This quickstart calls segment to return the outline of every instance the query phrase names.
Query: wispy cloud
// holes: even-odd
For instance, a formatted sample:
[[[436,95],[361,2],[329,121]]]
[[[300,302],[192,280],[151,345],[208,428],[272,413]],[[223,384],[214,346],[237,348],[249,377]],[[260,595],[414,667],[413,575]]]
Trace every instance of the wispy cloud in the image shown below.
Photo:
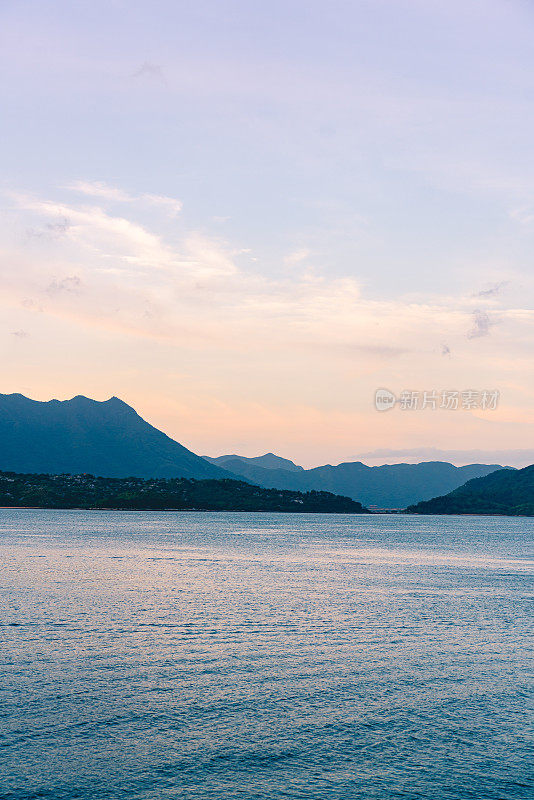
[[[15,200],[20,209],[33,212],[43,218],[52,219],[51,226],[61,225],[64,237],[80,246],[84,247],[105,258],[114,260],[116,264],[123,262],[140,267],[153,269],[170,268],[178,265],[176,255],[171,248],[164,244],[159,236],[151,232],[138,223],[126,218],[112,215],[99,206],[81,207],[20,195],[16,195]],[[63,220],[68,220],[68,225],[63,225]]]
[[[511,283],[507,280],[502,280],[504,281],[497,282],[493,284],[487,288],[475,293],[474,297],[480,297],[489,298],[498,296],[503,290],[506,287]]]
[[[534,224],[534,207],[531,205],[523,205],[512,210],[509,215],[511,219],[525,226],[529,226]]]
[[[49,284],[45,290],[50,294],[54,294],[58,292],[68,292],[75,293],[80,291],[82,284],[80,277],[76,275],[65,277],[59,280],[53,279]]]
[[[182,202],[175,198],[164,195],[146,193],[138,195],[133,195],[128,193],[121,189],[100,181],[85,181],[79,180],[64,187],[70,190],[86,195],[118,203],[142,203],[158,207],[173,215],[179,214],[182,209]]]
[[[143,194],[138,198],[143,202],[160,207],[171,214],[176,215],[182,210],[182,202],[174,198],[162,195],[150,194]]]
[[[139,68],[132,73],[132,78],[147,78],[154,79],[166,85],[167,81],[162,66],[148,61],[144,61]]]
[[[452,344],[460,359],[462,339],[471,319],[468,338],[485,338],[494,322],[485,310],[473,307],[473,298],[447,296],[381,299],[366,298],[356,278],[331,277],[326,271],[293,270],[277,280],[241,265],[243,249],[197,231],[182,231],[170,240],[150,226],[128,216],[110,213],[106,206],[126,197],[119,188],[84,182],[81,194],[95,193],[102,205],[89,206],[74,202],[65,203],[18,194],[14,199],[22,225],[61,226],[63,231],[58,239],[40,242],[38,263],[31,253],[31,243],[8,256],[15,266],[6,282],[7,297],[48,314],[58,315],[80,324],[177,343],[186,341],[188,347],[202,347],[207,340],[223,349],[259,352],[292,350],[298,360],[306,350],[324,359],[327,351],[344,362],[372,370],[377,363],[394,363],[409,353],[450,355]],[[518,329],[533,322],[528,309],[515,308],[499,310],[499,320]],[[308,252],[301,250],[291,254],[296,265],[303,264]],[[140,210],[126,199],[132,213]],[[443,331],[451,338],[443,345]]]
[[[495,324],[490,318],[488,313],[478,309],[473,312],[472,318],[473,324],[467,335],[468,339],[480,338],[489,335],[491,326]]]
[[[302,264],[304,262],[308,259],[311,254],[310,250],[306,248],[300,248],[288,254],[284,259],[285,264],[290,267]]]
[[[132,202],[137,198],[127,193],[121,189],[100,181],[85,181],[79,180],[65,186],[66,189],[94,197],[117,202]]]
[[[41,227],[29,227],[25,229],[25,234],[28,239],[42,239],[46,238],[51,239],[58,238],[66,234],[71,225],[70,219],[64,218],[51,223],[47,223]]]

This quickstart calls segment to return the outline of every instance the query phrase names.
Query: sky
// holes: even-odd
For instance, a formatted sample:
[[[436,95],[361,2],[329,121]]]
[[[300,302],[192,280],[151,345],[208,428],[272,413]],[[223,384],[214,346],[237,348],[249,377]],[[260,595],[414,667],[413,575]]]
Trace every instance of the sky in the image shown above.
[[[152,423],[197,453],[257,455],[271,450],[306,466],[360,459],[370,464],[439,459],[523,465],[534,462],[534,4],[525,0],[358,0],[325,2],[226,0],[92,0],[88,2],[4,0],[0,4],[1,127],[0,300],[1,392],[20,392],[40,401],[83,394],[101,400],[118,395]],[[387,412],[375,408],[375,390],[388,389],[399,401]],[[441,408],[444,392],[457,392],[458,407]],[[485,393],[499,392],[495,409],[489,406]]]

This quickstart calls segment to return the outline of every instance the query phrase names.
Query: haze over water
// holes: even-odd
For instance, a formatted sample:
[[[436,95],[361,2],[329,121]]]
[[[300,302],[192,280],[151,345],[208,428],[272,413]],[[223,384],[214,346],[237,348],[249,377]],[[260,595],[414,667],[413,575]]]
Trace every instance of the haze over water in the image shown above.
[[[182,798],[186,800],[282,800],[353,800],[393,798],[436,800],[518,800],[531,797],[534,785],[529,759],[528,705],[534,522],[518,518],[159,513],[4,510],[0,511],[0,571],[2,631],[0,710],[0,796],[8,800],[66,800]]]

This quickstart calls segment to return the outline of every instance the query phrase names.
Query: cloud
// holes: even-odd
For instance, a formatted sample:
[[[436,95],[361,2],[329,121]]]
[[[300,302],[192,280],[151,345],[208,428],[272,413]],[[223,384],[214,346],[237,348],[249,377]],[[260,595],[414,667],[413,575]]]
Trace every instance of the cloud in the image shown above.
[[[185,247],[188,258],[188,264],[193,270],[198,279],[208,278],[218,276],[229,276],[236,275],[238,271],[230,253],[226,252],[221,246],[198,233],[195,232],[186,237],[185,243]]]
[[[57,222],[47,224],[47,228],[51,233],[59,236],[64,234],[70,229],[71,223],[69,219],[65,218]]]
[[[486,289],[480,291],[472,296],[477,297],[482,297],[487,298],[494,297],[500,294],[504,288],[510,284],[510,281],[504,280],[493,284]]]
[[[79,180],[67,185],[65,188],[87,195],[117,202],[131,202],[136,198],[122,190],[100,181],[83,181]]]
[[[171,197],[161,195],[149,194],[144,194],[139,197],[140,201],[148,203],[155,206],[158,206],[164,209],[169,213],[175,215],[179,213],[182,209],[182,205],[181,201]]]
[[[473,327],[468,331],[467,336],[468,339],[480,338],[489,335],[490,329],[494,323],[490,318],[487,312],[478,309],[473,312],[472,316],[473,322]]]
[[[58,238],[66,234],[72,224],[69,219],[64,218],[52,223],[47,223],[44,227],[38,228],[28,227],[25,232],[28,238],[32,238],[41,239],[46,238],[51,239]]]
[[[534,222],[534,207],[526,205],[526,206],[519,207],[511,211],[509,216],[514,220],[525,226],[531,226]]]
[[[22,329],[18,329],[20,330],[13,331],[12,330],[11,335],[19,339],[23,339],[28,337],[29,336],[28,332]]]
[[[374,360],[392,360],[397,357],[413,351],[413,346],[408,347],[392,344],[367,342],[363,344],[353,343],[333,342],[328,340],[324,342],[314,341],[313,347],[317,352],[326,350],[330,352],[334,351],[339,355],[346,357],[367,356]],[[310,344],[305,342],[301,342],[301,346]]]
[[[124,217],[112,216],[99,206],[76,207],[52,201],[40,200],[18,195],[15,200],[20,208],[54,220],[53,226],[65,218],[69,219],[69,224],[64,231],[64,236],[77,245],[85,248],[107,260],[112,259],[115,264],[124,263],[141,268],[160,269],[178,266],[176,255],[170,247],[164,244],[159,236],[149,231],[143,226]]]
[[[136,70],[132,74],[132,78],[146,78],[155,79],[167,86],[167,82],[162,66],[146,61]]]
[[[300,248],[287,255],[284,259],[284,263],[288,266],[295,266],[301,263],[307,259],[311,255],[311,251],[306,248]]]
[[[173,231],[171,239],[157,232],[157,219],[143,225],[131,216],[112,214],[103,207],[54,201],[21,195],[14,197],[21,223],[65,228],[58,241],[39,240],[39,259],[31,251],[32,245],[4,253],[6,261],[14,265],[5,280],[7,302],[66,319],[69,323],[167,342],[199,350],[208,343],[217,349],[238,352],[277,353],[277,359],[291,356],[304,363],[309,354],[346,364],[348,369],[374,370],[380,364],[398,365],[408,352],[432,359],[439,347],[444,355],[450,355],[450,347],[441,343],[444,329],[454,338],[459,362],[462,358],[461,343],[470,318],[474,321],[469,338],[486,336],[492,323],[484,310],[473,310],[473,299],[450,296],[374,299],[364,296],[355,277],[338,278],[319,271],[288,271],[283,277],[269,278],[256,267],[252,270],[242,265],[243,248],[197,231]],[[498,313],[507,324],[504,331],[522,331],[532,324],[532,313],[525,308],[503,309]],[[112,197],[122,197],[121,190],[91,183],[81,193],[112,191]],[[484,357],[496,359],[494,346]],[[128,211],[140,211],[128,200]],[[504,349],[507,341],[504,335],[500,347]]]
[[[82,285],[82,282],[79,276],[74,275],[72,276],[68,276],[60,280],[55,279],[51,281],[46,290],[50,295],[58,292],[63,292],[78,293]]]
[[[100,181],[77,181],[66,186],[67,189],[90,196],[99,198],[113,202],[122,203],[139,203],[146,204],[162,208],[171,215],[178,215],[182,209],[182,202],[175,198],[164,195],[145,193],[138,195],[128,194],[121,189],[110,185]]]

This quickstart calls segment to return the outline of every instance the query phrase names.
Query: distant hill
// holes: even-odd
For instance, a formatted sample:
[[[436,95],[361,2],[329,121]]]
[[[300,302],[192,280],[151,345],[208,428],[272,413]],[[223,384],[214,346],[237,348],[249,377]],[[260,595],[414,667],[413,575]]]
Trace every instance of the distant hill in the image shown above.
[[[408,507],[407,512],[421,514],[465,514],[525,516],[534,516],[534,465],[518,470],[503,469],[481,478],[473,479],[446,495],[413,505]]]
[[[0,470],[9,470],[21,473],[89,473],[111,477],[137,476],[150,477],[223,478],[234,476],[217,466],[207,462],[143,420],[132,407],[115,397],[101,403],[81,395],[65,401],[38,402],[18,394],[0,396]]]
[[[423,462],[419,464],[398,464],[370,467],[360,462],[346,462],[335,466],[327,465],[308,470],[300,469],[295,470],[266,468],[256,463],[267,457],[253,459],[236,456],[222,456],[224,468],[238,477],[267,487],[307,491],[312,489],[328,491],[357,499],[366,506],[403,509],[408,505],[451,491],[472,478],[483,476],[503,467],[499,465],[489,465],[475,464],[459,468],[447,462]]]
[[[313,492],[305,493],[264,489],[250,484],[229,479],[217,480],[172,479],[106,478],[89,475],[24,475],[11,472],[0,472],[0,507],[72,508],[142,510],[264,511],[273,512],[310,513],[366,513],[360,504],[350,499],[325,492]]]
[[[283,458],[272,453],[268,453],[264,455],[256,457],[248,457],[236,455],[225,455],[217,457],[202,456],[211,463],[226,467],[226,463],[231,463],[237,466],[237,462],[253,467],[259,467],[265,469],[278,469],[295,472],[305,471],[303,467],[296,464],[291,460]]]

